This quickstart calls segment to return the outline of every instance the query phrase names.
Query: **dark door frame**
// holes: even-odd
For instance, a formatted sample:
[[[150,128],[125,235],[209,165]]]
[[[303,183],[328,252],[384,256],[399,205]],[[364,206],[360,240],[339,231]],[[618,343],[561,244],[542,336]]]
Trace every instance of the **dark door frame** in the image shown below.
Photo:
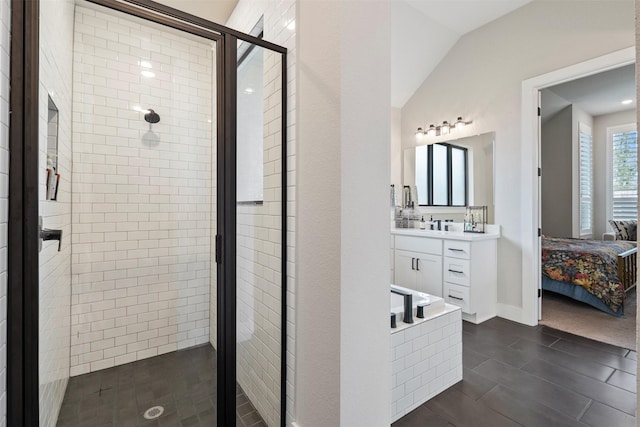
[[[39,332],[38,203],[38,177],[39,51],[39,0],[11,0],[10,130],[9,135],[10,164],[9,179],[7,354],[7,426],[39,426],[38,336]],[[218,372],[217,399],[217,423],[222,426],[235,425],[236,415],[236,131],[236,114],[226,114],[236,109],[237,39],[243,40],[282,54],[282,221],[281,266],[282,272],[281,375],[281,426],[285,425],[286,414],[287,270],[287,149],[286,124],[287,108],[287,49],[277,45],[149,0],[87,0],[100,5],[216,41],[218,98],[217,103],[217,145],[218,153],[217,182],[218,188],[217,197],[219,233],[216,237],[217,287],[217,365]]]
[[[7,426],[37,426],[39,421],[38,411],[30,411],[32,407],[38,408],[39,397],[38,370],[38,285],[39,281],[38,260],[38,129],[39,81],[39,1],[11,0],[11,59],[10,69],[9,198],[7,312]]]

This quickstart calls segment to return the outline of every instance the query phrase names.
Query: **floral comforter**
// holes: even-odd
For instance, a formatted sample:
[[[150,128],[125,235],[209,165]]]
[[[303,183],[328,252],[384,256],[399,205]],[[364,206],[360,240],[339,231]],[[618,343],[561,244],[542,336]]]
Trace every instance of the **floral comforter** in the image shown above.
[[[635,243],[624,241],[602,241],[562,238],[542,237],[542,274],[554,280],[571,283],[580,286],[603,302],[615,313],[623,303],[625,296],[624,290],[617,273],[617,255],[635,247]]]

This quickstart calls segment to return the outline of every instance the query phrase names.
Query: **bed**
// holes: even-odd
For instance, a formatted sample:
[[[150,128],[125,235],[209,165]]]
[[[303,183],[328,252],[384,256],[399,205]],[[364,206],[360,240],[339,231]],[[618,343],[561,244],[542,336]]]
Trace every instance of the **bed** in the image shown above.
[[[608,241],[562,238],[542,237],[542,289],[565,295],[588,304],[605,312],[619,317],[623,315],[625,295],[628,290],[636,285],[636,262],[637,248],[635,242],[625,241]]]

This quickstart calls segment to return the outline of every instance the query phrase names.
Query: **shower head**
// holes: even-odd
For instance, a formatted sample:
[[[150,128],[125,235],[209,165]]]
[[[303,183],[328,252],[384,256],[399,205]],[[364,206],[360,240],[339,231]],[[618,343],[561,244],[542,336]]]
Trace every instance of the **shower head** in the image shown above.
[[[160,116],[152,109],[148,109],[148,111],[144,116],[145,121],[152,124],[157,123],[160,121]]]

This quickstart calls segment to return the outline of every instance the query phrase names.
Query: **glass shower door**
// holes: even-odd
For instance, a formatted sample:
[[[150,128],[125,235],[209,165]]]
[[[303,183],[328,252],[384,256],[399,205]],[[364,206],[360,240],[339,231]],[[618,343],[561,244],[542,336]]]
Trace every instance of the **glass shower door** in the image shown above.
[[[284,283],[286,276],[284,223],[286,178],[283,173],[285,161],[283,82],[283,54],[246,42],[240,42],[238,46],[237,85],[237,148],[236,227],[237,339],[236,343],[237,397],[237,426],[249,426],[262,421],[269,426],[279,426],[285,417],[282,410],[284,367],[283,340],[285,329],[283,307],[286,293]]]

